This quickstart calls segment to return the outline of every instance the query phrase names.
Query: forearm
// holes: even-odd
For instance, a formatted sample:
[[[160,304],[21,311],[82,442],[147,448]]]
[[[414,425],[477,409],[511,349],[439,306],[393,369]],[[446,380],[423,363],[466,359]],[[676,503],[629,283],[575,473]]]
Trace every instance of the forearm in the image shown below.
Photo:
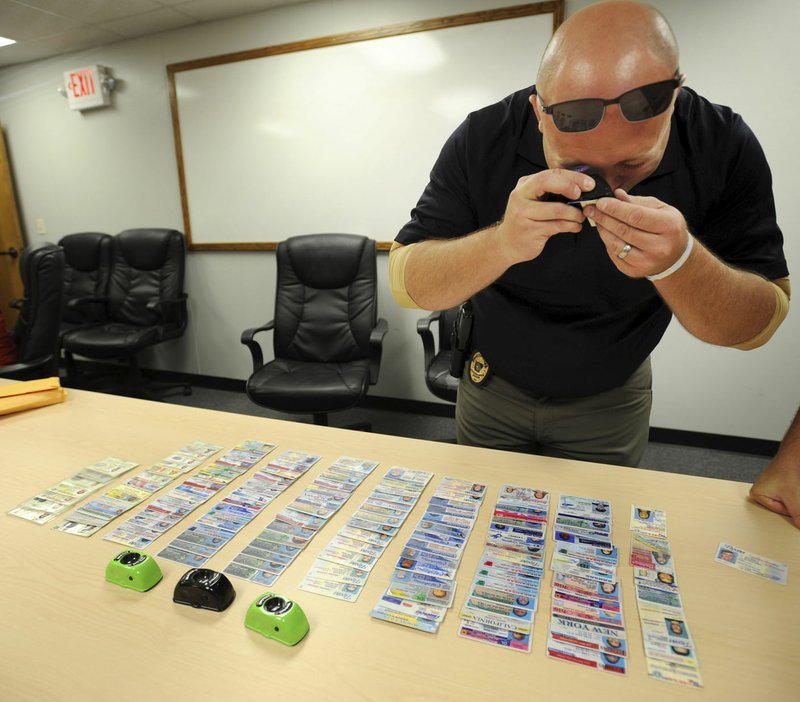
[[[419,308],[431,310],[447,309],[461,303],[496,280],[511,264],[503,255],[495,237],[496,225],[457,239],[432,239],[415,244],[403,253],[407,255],[404,265],[402,284],[407,294]]]
[[[779,457],[784,461],[794,464],[796,468],[800,471],[800,409],[795,416],[781,443],[776,458]]]
[[[776,312],[776,295],[773,285],[767,280],[753,273],[733,268],[720,260],[696,241],[692,253],[685,265],[672,275],[653,283],[659,293],[684,328],[696,337],[709,343],[724,346],[733,346],[756,337],[769,325]]]
[[[775,457],[758,477],[751,488],[749,494],[752,499],[768,509],[791,518],[794,525],[800,528],[800,412],[799,410],[792,424],[786,434]]]

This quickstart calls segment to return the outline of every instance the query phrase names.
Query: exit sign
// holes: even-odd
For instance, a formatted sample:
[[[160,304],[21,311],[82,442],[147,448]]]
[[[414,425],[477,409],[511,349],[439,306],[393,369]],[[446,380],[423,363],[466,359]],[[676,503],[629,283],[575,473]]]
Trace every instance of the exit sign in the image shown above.
[[[82,110],[111,105],[111,100],[110,92],[106,86],[105,81],[107,77],[106,69],[102,66],[93,65],[87,67],[79,68],[64,72],[64,82],[70,108],[74,110]]]

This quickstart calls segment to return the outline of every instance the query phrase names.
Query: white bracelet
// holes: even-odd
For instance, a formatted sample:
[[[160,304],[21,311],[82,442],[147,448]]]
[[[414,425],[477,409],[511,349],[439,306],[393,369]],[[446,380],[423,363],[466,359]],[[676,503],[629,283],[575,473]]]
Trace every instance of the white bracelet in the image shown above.
[[[650,281],[656,281],[661,280],[669,276],[681,268],[688,258],[693,248],[694,240],[691,234],[689,234],[687,244],[685,249],[681,256],[667,269],[660,273],[650,276],[645,277]]]

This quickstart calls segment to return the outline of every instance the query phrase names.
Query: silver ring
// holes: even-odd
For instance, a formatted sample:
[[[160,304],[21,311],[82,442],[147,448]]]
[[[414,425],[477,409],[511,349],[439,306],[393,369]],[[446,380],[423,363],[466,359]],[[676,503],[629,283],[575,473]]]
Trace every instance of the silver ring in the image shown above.
[[[634,248],[627,242],[622,249],[621,249],[617,255],[621,259],[625,259],[630,252]]]

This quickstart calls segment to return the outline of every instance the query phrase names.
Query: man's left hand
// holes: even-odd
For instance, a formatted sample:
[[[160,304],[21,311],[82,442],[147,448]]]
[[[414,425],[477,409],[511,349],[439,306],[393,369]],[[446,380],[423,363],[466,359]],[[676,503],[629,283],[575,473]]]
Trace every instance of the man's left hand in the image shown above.
[[[685,219],[678,210],[653,197],[631,196],[621,189],[616,189],[614,198],[602,198],[594,205],[585,206],[584,213],[594,222],[607,250],[610,259],[619,270],[630,277],[638,278],[663,272],[678,260],[686,248],[689,234]],[[625,254],[626,244],[631,247]]]

